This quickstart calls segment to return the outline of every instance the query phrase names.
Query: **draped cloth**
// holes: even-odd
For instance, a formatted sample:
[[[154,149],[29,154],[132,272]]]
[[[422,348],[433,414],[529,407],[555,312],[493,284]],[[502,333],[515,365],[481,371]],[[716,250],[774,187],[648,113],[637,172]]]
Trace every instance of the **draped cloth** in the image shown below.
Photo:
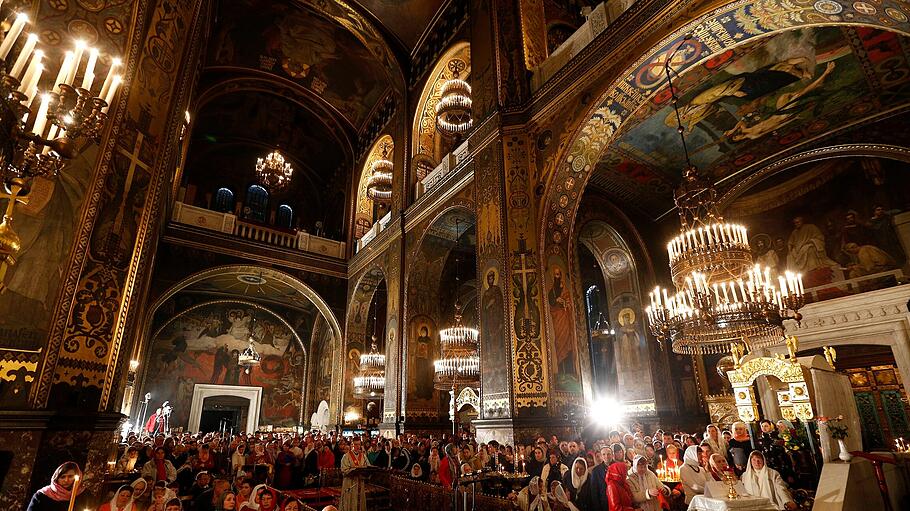
[[[340,511],[366,511],[366,485],[360,477],[350,475],[354,470],[365,467],[370,465],[365,453],[354,454],[352,450],[343,456],[341,463],[341,470],[344,477],[342,485]]]

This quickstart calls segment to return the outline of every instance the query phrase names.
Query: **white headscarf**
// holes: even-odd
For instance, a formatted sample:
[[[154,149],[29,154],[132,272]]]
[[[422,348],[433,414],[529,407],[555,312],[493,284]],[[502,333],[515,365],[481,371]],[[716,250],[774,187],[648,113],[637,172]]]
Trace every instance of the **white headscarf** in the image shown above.
[[[132,511],[133,507],[135,491],[135,486],[134,491],[133,495],[131,495],[130,499],[127,503],[122,509],[117,507],[116,502],[119,492],[117,489],[109,503],[111,511]]]
[[[523,495],[519,494],[519,502],[524,498],[525,502],[520,502],[522,508],[528,511],[543,511],[548,509],[545,498],[546,497],[541,495],[539,486],[540,482],[540,476],[534,476],[527,487],[522,491]]]
[[[689,466],[693,470],[696,472],[700,472],[701,467],[699,461],[699,447],[693,445],[688,447],[685,451],[683,460],[684,464]]]
[[[148,482],[144,478],[140,477],[131,483],[131,485],[134,489],[134,493],[131,500],[135,501],[145,495],[148,490]],[[143,488],[141,492],[137,492],[136,488],[140,483],[144,483]]]
[[[553,497],[554,495],[556,501],[562,505],[568,507],[572,511],[578,511],[578,509],[569,499],[561,483],[555,481],[552,491]]]
[[[753,451],[749,456],[747,465],[742,480],[747,492],[751,495],[764,497],[768,498],[776,509],[783,509],[788,502],[792,501],[791,495],[777,472],[769,467],[763,454],[758,451]],[[761,469],[754,469],[752,465],[752,460],[753,456],[760,456],[765,462]],[[774,484],[780,479],[780,485]]]
[[[571,472],[571,481],[574,488],[577,492],[586,481],[587,481],[588,477],[587,463],[585,458],[581,457],[577,457],[574,461],[572,465]],[[574,466],[581,461],[585,468],[585,474],[582,476],[578,476],[575,471]]]

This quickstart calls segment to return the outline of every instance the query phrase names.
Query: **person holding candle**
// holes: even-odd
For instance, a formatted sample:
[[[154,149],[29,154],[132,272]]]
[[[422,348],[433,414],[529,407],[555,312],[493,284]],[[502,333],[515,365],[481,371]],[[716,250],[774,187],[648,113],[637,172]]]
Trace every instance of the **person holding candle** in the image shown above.
[[[66,462],[59,466],[53,474],[49,485],[41,488],[33,495],[28,504],[26,511],[70,511],[84,508],[79,497],[83,489],[79,487],[79,480],[83,475],[77,463],[73,462]]]
[[[661,507],[661,503],[666,497],[670,495],[671,490],[660,481],[654,473],[650,471],[647,465],[647,461],[643,456],[637,455],[633,460],[632,468],[629,472],[628,479],[629,486],[632,494],[632,503],[643,511],[660,511]]]

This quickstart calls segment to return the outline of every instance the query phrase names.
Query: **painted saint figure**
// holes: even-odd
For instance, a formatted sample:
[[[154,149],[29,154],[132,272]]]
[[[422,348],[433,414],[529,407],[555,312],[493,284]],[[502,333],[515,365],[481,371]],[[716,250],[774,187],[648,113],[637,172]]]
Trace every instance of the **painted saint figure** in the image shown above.
[[[571,299],[569,287],[563,279],[562,269],[558,266],[552,266],[552,287],[548,293],[548,297],[555,341],[554,340],[555,355],[558,371],[557,384],[564,390],[572,390],[573,384],[577,384],[575,365],[573,322],[572,322],[570,305]]]
[[[420,330],[420,334],[417,339],[415,362],[416,379],[415,384],[415,393],[418,398],[423,399],[432,399],[433,395],[433,384],[434,370],[432,362],[432,340],[429,336],[429,331],[426,325],[421,325]]]

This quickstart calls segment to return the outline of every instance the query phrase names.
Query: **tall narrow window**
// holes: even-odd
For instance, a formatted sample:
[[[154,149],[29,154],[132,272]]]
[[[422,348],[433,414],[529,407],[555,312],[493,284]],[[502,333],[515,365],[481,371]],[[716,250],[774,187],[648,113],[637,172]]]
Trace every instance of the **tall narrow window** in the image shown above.
[[[233,212],[235,203],[234,195],[233,191],[225,187],[221,187],[216,192],[213,206],[215,211],[225,213],[229,213]]]
[[[266,223],[267,217],[269,195],[266,189],[259,185],[254,184],[249,187],[246,194],[243,215],[245,219]]]
[[[276,220],[276,225],[279,227],[288,228],[292,228],[294,215],[293,210],[289,205],[285,204],[281,204],[277,209]]]

